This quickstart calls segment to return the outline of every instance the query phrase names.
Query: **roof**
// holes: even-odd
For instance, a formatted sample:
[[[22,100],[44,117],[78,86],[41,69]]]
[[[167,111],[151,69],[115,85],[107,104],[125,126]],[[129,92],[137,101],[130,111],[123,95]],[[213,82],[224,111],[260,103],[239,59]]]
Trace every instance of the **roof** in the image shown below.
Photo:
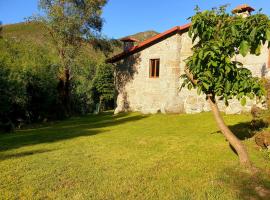
[[[243,4],[236,7],[236,8],[232,10],[232,14],[233,12],[234,14],[240,12],[238,11],[245,12],[246,11],[251,12],[256,10],[247,4]]]
[[[150,46],[159,42],[164,39],[169,37],[177,33],[185,31],[189,31],[188,30],[191,25],[190,23],[182,26],[177,26],[170,29],[164,32],[150,38],[140,43],[136,46],[133,47],[127,51],[125,51],[106,60],[107,63],[113,63],[118,61],[126,57],[134,54]]]
[[[127,42],[138,42],[140,41],[136,39],[131,37],[127,37],[120,39],[120,41]]]

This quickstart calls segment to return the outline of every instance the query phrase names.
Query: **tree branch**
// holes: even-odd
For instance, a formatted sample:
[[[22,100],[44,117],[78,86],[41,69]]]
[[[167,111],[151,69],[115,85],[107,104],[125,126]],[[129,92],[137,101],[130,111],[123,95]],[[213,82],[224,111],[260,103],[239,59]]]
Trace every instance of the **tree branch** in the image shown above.
[[[198,81],[194,79],[192,72],[191,74],[190,72],[187,66],[186,65],[184,72],[185,70],[185,72],[187,76],[194,85],[197,85]]]

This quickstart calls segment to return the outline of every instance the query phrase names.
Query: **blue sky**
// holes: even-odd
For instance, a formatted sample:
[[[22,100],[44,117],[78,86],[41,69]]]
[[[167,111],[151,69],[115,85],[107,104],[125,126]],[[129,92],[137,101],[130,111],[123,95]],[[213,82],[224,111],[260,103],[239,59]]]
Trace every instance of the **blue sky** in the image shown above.
[[[246,3],[257,9],[262,8],[264,13],[270,15],[270,0],[110,0],[104,9],[103,16],[105,22],[103,30],[103,34],[109,37],[117,38],[128,35],[147,30],[155,30],[159,32],[162,32],[176,25],[182,25],[188,22],[187,18],[193,14],[195,5],[199,5],[203,9],[210,9],[217,6],[227,4],[227,3],[231,4],[230,10],[240,4]],[[7,24],[21,22],[27,17],[31,16],[33,14],[38,12],[37,4],[38,0],[0,0],[0,20],[3,24]]]

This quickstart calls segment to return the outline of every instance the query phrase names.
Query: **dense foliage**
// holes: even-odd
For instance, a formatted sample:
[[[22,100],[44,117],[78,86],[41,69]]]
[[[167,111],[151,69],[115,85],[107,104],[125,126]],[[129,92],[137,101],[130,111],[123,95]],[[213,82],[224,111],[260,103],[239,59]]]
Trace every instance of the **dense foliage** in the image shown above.
[[[62,109],[65,116],[70,116],[72,113],[71,103],[72,99],[72,80],[75,75],[74,70],[76,63],[76,59],[83,47],[85,42],[88,42],[97,38],[102,28],[103,20],[101,17],[103,7],[106,3],[106,0],[39,0],[39,6],[43,13],[41,16],[34,18],[39,22],[43,24],[48,35],[53,44],[53,46],[57,53],[59,61],[58,74],[59,83],[57,87],[59,99],[61,102]]]
[[[243,105],[246,103],[246,96],[252,99],[256,96],[261,98],[264,94],[264,91],[258,79],[253,77],[248,69],[244,68],[242,64],[234,59],[236,55],[240,54],[245,57],[248,53],[259,55],[262,47],[266,42],[270,41],[270,24],[269,19],[266,15],[259,13],[246,18],[229,14],[225,12],[225,7],[201,12],[198,9],[196,14],[191,18],[192,24],[189,34],[195,44],[193,48],[194,53],[187,61],[187,67],[189,71],[197,81],[195,85],[185,74],[185,80],[184,85],[188,84],[188,88],[196,87],[199,94],[202,92],[205,94],[210,94],[225,100],[225,102],[228,106],[228,100],[235,97],[240,100]]]
[[[244,16],[226,13],[226,6],[223,6],[218,9],[216,8],[209,11],[200,12],[198,8],[196,14],[191,18],[192,24],[188,34],[192,38],[193,46],[193,55],[187,58],[186,74],[182,76],[184,79],[183,86],[187,85],[188,89],[197,88],[197,92],[205,94],[214,117],[221,132],[237,153],[241,165],[245,166],[252,167],[247,151],[242,143],[228,127],[225,123],[222,116],[219,111],[217,100],[223,100],[227,106],[230,99],[236,98],[241,101],[242,106],[246,104],[246,98],[254,99],[255,97],[262,98],[265,93],[260,80],[252,76],[251,71],[243,67],[242,63],[236,61],[235,56],[240,55],[245,57],[248,53],[258,55],[260,54],[262,46],[267,44],[270,48],[270,22],[268,16],[260,13],[248,16]]]
[[[22,121],[34,121],[44,119],[45,117],[56,103],[55,91],[56,85],[56,69],[53,63],[53,58],[51,58],[48,51],[33,44],[28,43],[11,39],[4,39],[0,39],[0,63],[1,67],[0,86],[1,93],[0,110],[1,122],[10,124],[11,122],[16,124]]]
[[[0,99],[0,123],[9,125],[10,127],[11,123],[17,126],[20,123],[29,123],[39,121],[63,118],[64,109],[58,94],[58,64],[57,57],[52,55],[46,48],[22,41],[17,41],[10,39],[0,39],[0,90],[1,94]],[[100,64],[90,60],[85,57],[81,56],[76,62],[73,73],[74,75],[71,85],[71,110],[72,114],[85,114],[93,111],[97,102],[101,94],[107,102],[114,101],[113,71],[110,65]],[[100,71],[104,69],[104,74]]]
[[[59,119],[66,117],[64,114],[64,108],[59,97],[59,72],[60,62],[57,53],[52,48],[50,43],[45,43],[48,45],[43,45],[32,40],[24,40],[22,36],[20,38],[4,35],[0,42],[0,129],[4,129],[7,131],[27,123]],[[73,75],[70,85],[71,94],[70,99],[70,109],[71,115],[84,114],[94,111],[96,102],[98,103],[99,96],[95,91],[93,82],[97,74],[97,68],[102,65],[106,69],[104,62],[105,56],[99,50],[95,50],[90,46],[84,46],[74,61],[72,76]],[[113,46],[114,42],[106,41]],[[111,83],[113,81],[112,74],[108,76],[112,78]],[[110,102],[115,98],[112,95]],[[92,54],[96,56],[94,60]],[[3,29],[5,32],[5,25]],[[108,68],[112,69],[110,65]]]
[[[112,65],[101,64],[97,69],[96,75],[93,81],[93,91],[95,95],[97,103],[98,101],[100,105],[99,104],[98,113],[101,106],[102,109],[106,108],[106,104],[108,108],[112,108],[114,103],[113,101],[115,96],[114,77],[114,70]]]

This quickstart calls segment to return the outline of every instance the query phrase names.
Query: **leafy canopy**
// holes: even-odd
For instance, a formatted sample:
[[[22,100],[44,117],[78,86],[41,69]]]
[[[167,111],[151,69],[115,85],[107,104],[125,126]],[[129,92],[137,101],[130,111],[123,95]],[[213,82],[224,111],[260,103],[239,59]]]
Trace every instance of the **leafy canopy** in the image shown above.
[[[96,38],[101,30],[103,23],[103,19],[101,18],[102,10],[103,6],[106,4],[107,0],[40,0],[39,4],[40,8],[44,13],[44,15],[37,17],[37,21],[41,22],[46,25],[45,27],[57,50],[60,58],[61,64],[63,68],[71,70],[71,68],[74,64],[74,60],[79,53],[83,45],[88,39],[92,39]]]
[[[95,90],[96,96],[102,99],[103,100],[108,101],[113,99],[115,95],[114,78],[114,70],[112,65],[106,64],[101,64],[97,69],[97,71],[95,77],[93,81],[93,90]]]
[[[184,78],[183,88],[186,84],[189,89],[193,88],[197,88],[198,95],[202,93],[225,100],[226,105],[228,105],[228,100],[235,97],[240,100],[243,106],[246,102],[246,96],[252,99],[256,96],[260,98],[264,95],[264,90],[258,78],[252,77],[251,71],[243,67],[242,63],[235,61],[235,56],[239,54],[245,56],[249,53],[251,54],[260,55],[262,46],[267,43],[270,48],[270,22],[268,16],[260,13],[246,17],[246,18],[226,13],[226,5],[219,8],[201,12],[196,8],[196,15],[191,18],[192,24],[188,34],[192,39],[193,45],[193,55],[186,60],[188,73],[192,74],[193,78],[196,82],[192,81],[190,77],[186,74],[181,77]]]

